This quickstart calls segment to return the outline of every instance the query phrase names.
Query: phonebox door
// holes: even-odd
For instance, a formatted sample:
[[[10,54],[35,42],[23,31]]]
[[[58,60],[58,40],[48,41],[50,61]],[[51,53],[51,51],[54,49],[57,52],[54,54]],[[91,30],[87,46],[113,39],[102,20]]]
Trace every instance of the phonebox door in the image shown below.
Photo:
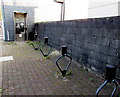
[[[18,41],[25,41],[26,35],[26,29],[25,31],[26,25],[26,16],[23,14],[15,14],[15,40]]]

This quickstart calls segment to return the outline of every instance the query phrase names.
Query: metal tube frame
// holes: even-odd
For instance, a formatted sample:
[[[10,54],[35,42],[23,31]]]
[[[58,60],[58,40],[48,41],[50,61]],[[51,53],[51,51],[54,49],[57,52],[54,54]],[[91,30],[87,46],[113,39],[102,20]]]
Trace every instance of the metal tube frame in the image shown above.
[[[96,97],[98,97],[99,92],[103,89],[101,88],[104,88],[107,84],[108,83],[114,83],[114,88],[112,93],[110,97],[113,97],[117,89],[118,85],[117,81],[115,79],[113,80],[112,81],[112,82],[107,81],[109,80],[105,80],[105,82],[97,89],[96,93]]]
[[[38,50],[40,48],[41,44],[37,47],[36,48],[32,42],[33,49],[34,48],[36,50]],[[35,42],[37,38],[37,34],[35,34],[34,36],[34,40]]]
[[[52,49],[52,46],[47,43],[44,43],[41,47],[40,45],[40,50],[43,56],[46,57],[49,55]],[[44,54],[44,53],[41,48],[45,46],[46,45],[48,45],[50,48],[48,52],[48,54]]]
[[[38,50],[40,48],[41,44],[37,47],[33,46],[35,45],[33,43],[32,45],[35,50]]]
[[[70,55],[66,54],[64,55],[62,55],[56,59],[56,64],[61,73],[62,73],[63,77],[65,76],[68,69],[72,61],[72,57]],[[67,66],[64,70],[61,69],[58,63],[58,62],[61,58],[65,57],[65,56],[69,58],[70,60]]]

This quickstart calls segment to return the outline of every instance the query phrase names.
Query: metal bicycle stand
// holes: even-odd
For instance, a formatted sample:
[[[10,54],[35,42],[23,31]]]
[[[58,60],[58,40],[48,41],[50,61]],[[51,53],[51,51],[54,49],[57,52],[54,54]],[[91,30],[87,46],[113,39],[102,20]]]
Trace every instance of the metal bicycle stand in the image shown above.
[[[34,48],[36,50],[38,50],[41,44],[37,47],[36,48],[32,42],[33,49]],[[34,40],[35,42],[37,38],[37,34],[35,34],[34,36]]]
[[[62,73],[63,77],[65,76],[70,65],[72,61],[72,57],[71,56],[67,54],[67,48],[64,44],[64,46],[62,46],[62,55],[61,56],[57,58],[56,63],[57,66],[61,73]],[[67,66],[64,70],[61,69],[58,63],[58,62],[61,58],[65,57],[65,56],[69,58],[70,60]]]
[[[116,80],[116,73],[117,67],[112,65],[106,65],[105,79],[106,79],[102,85],[97,89],[96,93],[96,97],[98,97],[99,92],[108,84],[106,83],[114,83],[114,88],[110,97],[113,97],[116,91],[118,86],[118,82]]]
[[[43,45],[41,47],[40,45],[40,50],[43,56],[46,57],[49,55],[52,49],[52,47],[49,43],[48,45],[48,37],[44,37],[45,40]],[[46,46],[45,45],[49,46],[50,48],[47,54],[44,54],[43,50],[42,52],[42,47]]]

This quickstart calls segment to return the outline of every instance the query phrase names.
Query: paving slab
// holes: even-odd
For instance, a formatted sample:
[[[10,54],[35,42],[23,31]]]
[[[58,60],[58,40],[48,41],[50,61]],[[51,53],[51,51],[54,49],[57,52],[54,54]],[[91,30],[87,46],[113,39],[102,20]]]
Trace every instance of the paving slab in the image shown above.
[[[3,96],[8,95],[87,95],[91,95],[95,96],[95,93],[97,89],[104,81],[104,80],[97,76],[95,72],[90,71],[81,64],[78,63],[74,61],[72,61],[72,63],[69,69],[70,72],[71,70],[71,75],[69,75],[65,77],[62,76],[55,63],[55,60],[60,56],[60,52],[54,49],[52,51],[48,58],[44,58],[39,50],[37,51],[34,50],[32,46],[27,44],[24,42],[18,42],[14,43],[7,42],[3,42],[2,49],[3,47],[2,53],[2,57],[9,56],[13,56],[13,60],[6,61],[2,62],[2,94]],[[112,85],[109,84],[108,86],[103,89],[100,94],[103,95],[111,95]],[[67,64],[68,60],[66,58],[59,62],[63,65]],[[118,89],[116,93],[116,95],[120,95],[119,91],[120,89]]]

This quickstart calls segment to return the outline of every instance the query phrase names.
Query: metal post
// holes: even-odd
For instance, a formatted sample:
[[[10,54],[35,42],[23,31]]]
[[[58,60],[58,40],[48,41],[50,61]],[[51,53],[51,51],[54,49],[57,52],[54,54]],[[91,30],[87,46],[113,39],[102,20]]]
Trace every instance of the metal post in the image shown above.
[[[63,4],[63,20],[64,22],[65,14],[65,1]]]
[[[61,22],[63,19],[63,14],[62,16],[63,12],[63,3],[61,3],[61,18],[60,16],[61,20],[60,18]]]
[[[64,21],[65,13],[65,1],[59,0],[53,0],[56,2],[61,4],[61,8],[60,19],[62,21]]]
[[[106,70],[105,74],[106,78],[104,79],[109,80],[107,81],[111,83],[112,81],[113,80],[115,79],[116,71],[117,67],[112,65],[106,65]]]
[[[48,44],[48,37],[44,37],[45,44]]]
[[[63,56],[67,55],[67,48],[64,44],[62,47],[62,54]]]
[[[4,18],[5,20],[4,11],[4,4],[3,0],[1,0],[1,4],[2,14],[2,24],[3,36],[4,41],[5,39],[5,29],[4,24],[5,26]]]
[[[65,13],[65,2],[61,3],[61,21],[64,21]]]

